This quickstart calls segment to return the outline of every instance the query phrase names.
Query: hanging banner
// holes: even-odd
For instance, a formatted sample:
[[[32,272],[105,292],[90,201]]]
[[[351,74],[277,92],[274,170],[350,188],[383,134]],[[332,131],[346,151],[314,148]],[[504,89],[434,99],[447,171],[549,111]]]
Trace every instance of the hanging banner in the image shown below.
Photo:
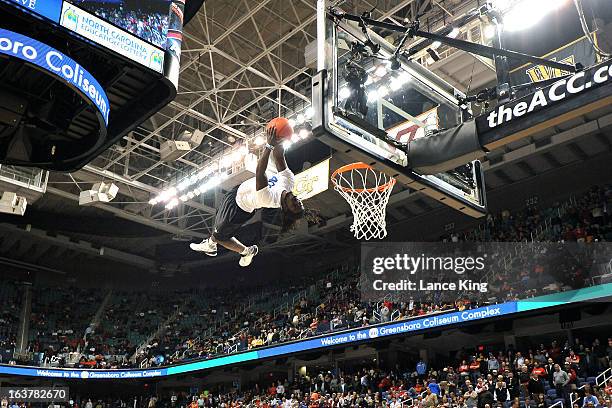
[[[572,65],[579,63],[586,67],[590,67],[597,63],[597,57],[591,45],[585,37],[580,38],[557,49],[543,56],[544,58]],[[560,69],[533,64],[526,64],[511,71],[511,79],[513,85],[517,85],[537,82],[562,77],[571,73]]]
[[[11,31],[0,29],[0,54],[16,58],[36,66],[60,78],[70,86],[76,89],[93,103],[104,119],[104,123],[108,126],[110,107],[108,98],[104,90],[97,80],[77,62],[55,49],[41,42]]]
[[[294,195],[301,200],[305,200],[326,191],[328,188],[330,178],[329,165],[330,159],[326,159],[326,160],[311,167],[303,171],[295,176],[295,182],[293,190]]]

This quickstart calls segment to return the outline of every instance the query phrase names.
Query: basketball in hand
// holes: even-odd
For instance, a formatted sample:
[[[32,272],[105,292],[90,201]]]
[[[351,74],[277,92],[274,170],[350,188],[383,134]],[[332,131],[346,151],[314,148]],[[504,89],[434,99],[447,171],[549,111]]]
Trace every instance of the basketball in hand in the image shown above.
[[[281,117],[277,117],[269,122],[266,127],[266,130],[273,128],[275,128],[276,132],[276,136],[277,140],[283,140],[290,139],[293,134],[293,129],[289,122],[287,118]]]

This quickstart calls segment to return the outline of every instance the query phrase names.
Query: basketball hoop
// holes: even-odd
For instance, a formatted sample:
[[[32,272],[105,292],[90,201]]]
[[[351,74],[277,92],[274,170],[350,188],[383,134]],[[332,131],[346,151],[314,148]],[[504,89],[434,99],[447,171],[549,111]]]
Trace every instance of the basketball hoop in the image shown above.
[[[371,166],[361,162],[357,162],[338,168],[332,175],[331,179],[335,189],[339,192],[350,205],[354,218],[353,223],[350,229],[356,238],[368,240],[373,238],[382,239],[387,235],[386,226],[386,209],[391,193],[396,182],[395,178],[388,176],[384,173],[374,170]]]

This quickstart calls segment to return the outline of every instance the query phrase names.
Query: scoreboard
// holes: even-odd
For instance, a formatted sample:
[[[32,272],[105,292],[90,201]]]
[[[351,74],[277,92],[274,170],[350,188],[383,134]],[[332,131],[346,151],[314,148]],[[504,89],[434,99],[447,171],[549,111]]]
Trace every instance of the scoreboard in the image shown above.
[[[168,28],[170,18],[171,0],[148,0],[144,1],[126,0],[0,0],[26,12],[42,17],[82,37],[107,49],[161,74],[164,70],[165,51],[167,47]]]
[[[75,171],[83,167],[165,106],[176,97],[180,73],[180,62],[184,24],[197,13],[204,0],[0,0],[0,164],[34,167],[62,172]]]

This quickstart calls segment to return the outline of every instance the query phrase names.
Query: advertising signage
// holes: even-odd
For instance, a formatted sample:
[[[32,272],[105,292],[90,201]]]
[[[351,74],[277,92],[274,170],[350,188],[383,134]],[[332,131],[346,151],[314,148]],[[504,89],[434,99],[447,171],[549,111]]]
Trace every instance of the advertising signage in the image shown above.
[[[1,1],[24,9],[29,12],[42,16],[58,24],[62,6],[62,0],[0,0]]]
[[[112,24],[157,47],[164,49],[166,48],[167,37],[169,22],[170,0],[66,0],[71,3],[88,12]]]
[[[11,31],[0,29],[0,54],[19,59],[36,66],[64,81],[68,85],[77,90],[91,102],[101,114],[105,124],[108,125],[110,106],[108,98],[103,88],[94,77],[77,62],[55,49],[41,42]]]
[[[201,361],[197,361],[160,368],[140,370],[93,370],[22,367],[7,365],[0,365],[0,375],[11,375],[76,379],[138,379],[183,374],[244,362],[337,346],[348,345],[381,338],[417,332],[428,329],[450,327],[459,324],[510,315],[517,313],[576,302],[612,297],[612,283],[581,289],[548,295],[523,301],[514,301],[467,310],[435,315],[424,316],[420,318],[351,330],[290,343]]]
[[[144,5],[140,2],[130,3],[133,7],[124,7],[124,3],[113,1],[101,2],[85,0],[72,0],[71,2],[59,0],[0,0],[0,2],[8,4],[21,11],[46,18],[89,40],[159,73],[163,73],[164,67],[164,52],[167,43],[168,23],[170,15],[170,0],[153,1]]]
[[[123,379],[160,377],[198,371],[243,362],[329,347],[365,341],[390,336],[419,331],[424,329],[440,327],[466,322],[501,316],[517,312],[518,308],[516,301],[507,303],[447,314],[427,317],[334,334],[258,350],[201,361],[194,362],[156,369],[138,370],[93,370],[37,368],[33,367],[0,366],[0,374],[12,375],[80,379]]]
[[[65,1],[62,9],[60,21],[60,25],[82,36],[91,41],[120,54],[125,57],[162,74],[164,65],[164,52],[158,48],[89,13]]]

